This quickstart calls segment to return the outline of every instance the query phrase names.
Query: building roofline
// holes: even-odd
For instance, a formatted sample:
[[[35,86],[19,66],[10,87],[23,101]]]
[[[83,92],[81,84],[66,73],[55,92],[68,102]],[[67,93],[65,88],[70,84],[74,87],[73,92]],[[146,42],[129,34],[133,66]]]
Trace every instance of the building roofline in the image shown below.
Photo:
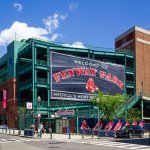
[[[128,30],[117,37],[115,38],[115,42],[121,39],[130,33],[134,31],[139,31],[146,34],[150,35],[150,31],[137,26],[134,26]]]
[[[115,38],[115,42],[121,39],[127,35],[135,30],[135,26],[133,26],[133,27],[123,33],[117,37]]]

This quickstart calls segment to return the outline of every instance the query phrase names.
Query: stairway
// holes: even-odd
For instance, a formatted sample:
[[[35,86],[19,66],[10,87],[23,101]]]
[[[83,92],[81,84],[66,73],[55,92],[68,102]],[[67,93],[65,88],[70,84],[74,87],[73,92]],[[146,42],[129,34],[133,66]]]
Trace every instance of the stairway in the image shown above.
[[[131,108],[139,101],[140,97],[141,96],[137,96],[136,94],[130,98],[127,102],[122,104],[119,108],[118,110],[117,108],[117,115],[113,117],[115,118],[119,116],[122,112]]]

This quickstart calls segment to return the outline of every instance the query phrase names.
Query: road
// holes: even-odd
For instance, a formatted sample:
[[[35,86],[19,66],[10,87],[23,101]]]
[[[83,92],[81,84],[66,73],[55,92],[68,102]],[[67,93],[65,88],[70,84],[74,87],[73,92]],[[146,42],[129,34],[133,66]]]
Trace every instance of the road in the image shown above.
[[[13,136],[0,134],[0,150],[123,150],[121,149],[128,150],[150,150],[150,140],[149,138],[139,139],[117,139],[117,140],[110,138],[112,139],[91,139],[71,140],[62,140],[64,139],[57,141],[59,140],[49,139],[40,139],[24,138],[16,136]]]

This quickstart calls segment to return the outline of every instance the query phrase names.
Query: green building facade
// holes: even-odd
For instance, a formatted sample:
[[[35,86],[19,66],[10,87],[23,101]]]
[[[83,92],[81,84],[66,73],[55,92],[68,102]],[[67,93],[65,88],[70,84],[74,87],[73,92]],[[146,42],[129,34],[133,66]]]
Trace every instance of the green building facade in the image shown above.
[[[31,39],[19,41],[14,41],[8,45],[7,54],[3,56],[0,60],[0,71],[1,106],[2,104],[2,92],[4,88],[6,82],[12,78],[16,78],[16,97],[14,100],[17,106],[26,106],[26,102],[31,102],[33,108],[30,115],[23,116],[20,120],[22,128],[30,127],[28,126],[32,123],[38,124],[39,119],[35,118],[40,111],[41,115],[40,121],[43,121],[47,126],[47,124],[53,127],[54,132],[59,133],[65,132],[66,127],[70,126],[70,130],[74,133],[79,132],[80,122],[79,118],[98,118],[98,113],[97,111],[90,102],[84,102],[69,100],[57,100],[51,99],[51,82],[50,78],[51,74],[50,61],[50,53],[51,51],[88,58],[105,62],[109,62],[123,65],[125,68],[125,93],[135,98],[132,99],[137,99],[134,97],[136,88],[135,77],[135,60],[134,53],[131,51],[120,49],[116,49],[114,50],[110,49],[89,47],[83,48],[66,47],[61,44],[52,43],[38,39],[31,38]],[[60,110],[70,110],[70,109],[75,111],[73,115],[57,117],[56,112]],[[0,115],[6,113],[6,120],[9,120],[9,105],[6,112],[0,112]],[[42,100],[38,103],[38,97]],[[1,116],[1,121],[4,118]],[[18,124],[18,122],[15,123]]]

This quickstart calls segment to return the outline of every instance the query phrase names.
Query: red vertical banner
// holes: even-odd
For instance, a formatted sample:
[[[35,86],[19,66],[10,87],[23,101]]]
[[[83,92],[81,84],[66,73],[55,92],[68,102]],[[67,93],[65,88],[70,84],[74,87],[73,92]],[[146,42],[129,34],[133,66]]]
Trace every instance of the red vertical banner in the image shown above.
[[[6,109],[6,99],[7,101],[6,97],[7,98],[6,94],[7,96],[7,91],[5,90],[3,90],[3,109]]]

